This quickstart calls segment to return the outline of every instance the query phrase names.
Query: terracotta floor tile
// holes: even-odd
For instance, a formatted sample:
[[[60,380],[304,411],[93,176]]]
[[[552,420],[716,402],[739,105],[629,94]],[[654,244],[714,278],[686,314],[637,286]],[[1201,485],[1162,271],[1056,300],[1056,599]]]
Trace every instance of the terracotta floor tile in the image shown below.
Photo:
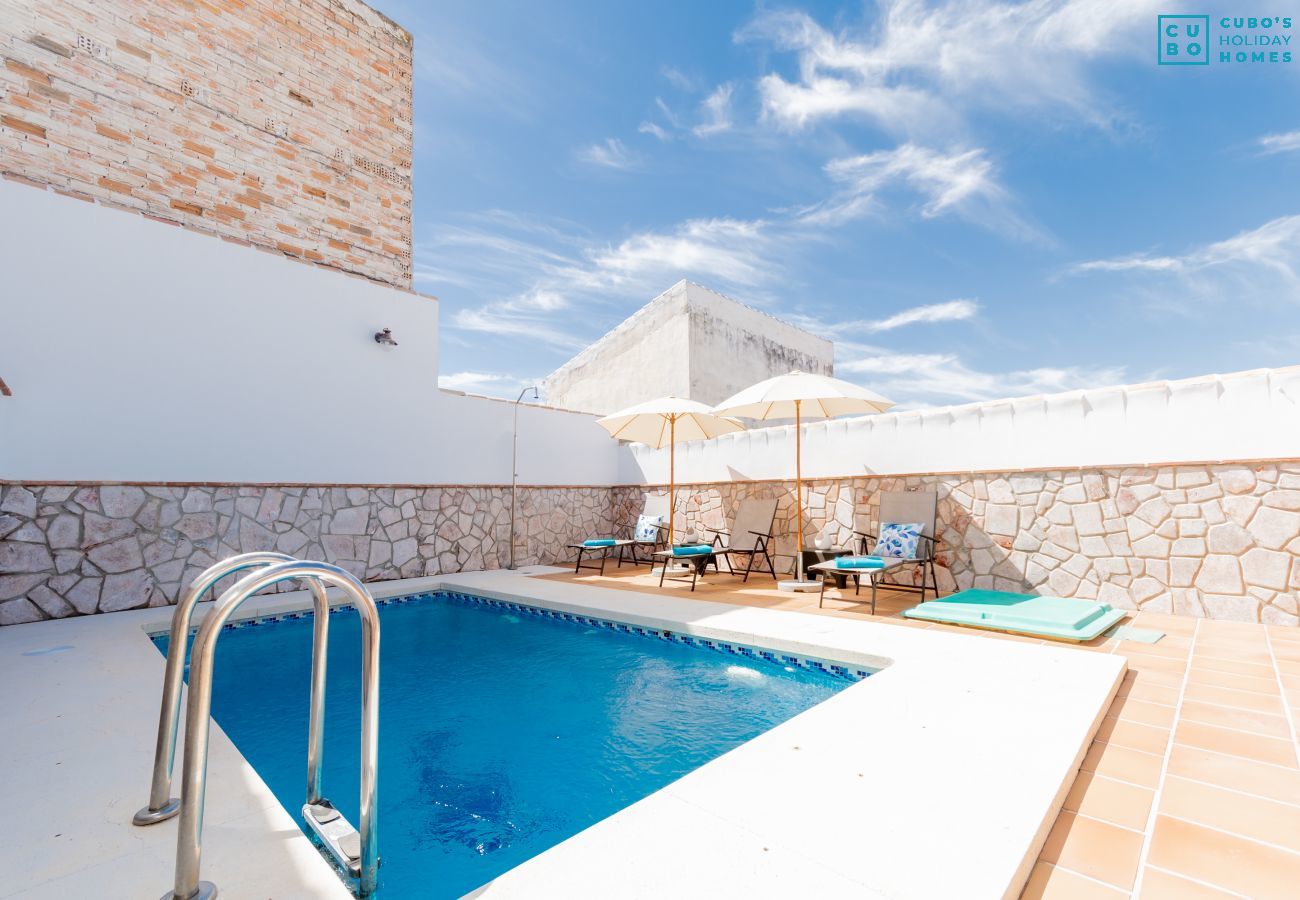
[[[1271,640],[1275,643],[1291,643],[1300,644],[1300,628],[1293,626],[1265,626]]]
[[[1142,835],[1110,824],[1065,812],[1058,817],[1039,857],[1044,861],[1055,864],[1126,890],[1131,889],[1136,873],[1142,846]]]
[[[1300,880],[1300,854],[1294,854],[1166,816],[1158,816],[1152,837],[1149,855],[1150,864],[1262,900],[1270,898],[1294,900]]]
[[[1126,683],[1131,683],[1134,687],[1143,686],[1156,686],[1177,689],[1181,687],[1183,680],[1182,673],[1169,673],[1145,671],[1141,672],[1130,668],[1126,674]]]
[[[1188,684],[1202,684],[1276,695],[1281,692],[1276,678],[1262,678],[1222,672],[1214,670],[1199,670],[1194,667],[1187,676]]]
[[[1295,676],[1300,675],[1300,660],[1279,657],[1276,661],[1276,669],[1285,676]]]
[[[1269,668],[1273,668],[1273,658],[1266,645],[1262,644],[1255,648],[1239,647],[1227,647],[1219,645],[1207,646],[1197,643],[1194,657],[1198,661],[1207,661],[1211,660],[1250,664]]]
[[[1184,694],[1185,701],[1197,701],[1203,703],[1211,703],[1226,707],[1275,715],[1283,715],[1283,705],[1279,697],[1260,693],[1199,684],[1188,684]]]
[[[1154,788],[1159,779],[1162,763],[1162,757],[1107,743],[1094,742],[1086,755],[1081,767],[1083,771],[1093,772],[1143,787]]]
[[[1199,625],[1198,634],[1210,636],[1217,634],[1239,634],[1244,633],[1248,634],[1257,633],[1259,626],[1253,623],[1219,619],[1201,619]]]
[[[1184,663],[1191,652],[1190,640],[1166,638],[1154,644],[1131,641],[1122,641],[1116,651],[1116,655],[1174,659]]]
[[[1139,612],[1127,623],[1140,627],[1164,631],[1169,634],[1175,634],[1190,636],[1197,631],[1198,621],[1185,616],[1179,616],[1168,614]]]
[[[1065,800],[1064,809],[1071,812],[1080,812],[1088,816],[1140,831],[1145,828],[1154,796],[1154,791],[1111,779],[1088,772],[1080,772]]]
[[[1287,804],[1234,792],[1174,776],[1166,779],[1162,791],[1159,812],[1264,842],[1275,844],[1300,854],[1300,806]]]
[[[1177,743],[1282,766],[1293,767],[1297,766],[1296,749],[1292,742],[1185,720],[1178,722],[1174,738]]]
[[[1290,740],[1291,736],[1290,725],[1283,716],[1242,709],[1234,709],[1194,700],[1185,699],[1180,711],[1181,719],[1230,728]]]
[[[1091,900],[1095,898],[1102,900],[1112,900],[1129,896],[1128,892],[1105,886],[1076,874],[1041,861],[1036,865],[1021,895],[1019,900]]]
[[[1134,721],[1106,716],[1094,739],[1163,757],[1169,741],[1170,729],[1150,726]]]
[[[1164,871],[1148,866],[1143,872],[1141,889],[1138,896],[1140,900],[1215,900],[1237,898],[1242,895],[1223,891],[1194,882]]]
[[[1300,770],[1284,768],[1190,747],[1175,744],[1168,763],[1168,774],[1192,779],[1290,803],[1300,804]]]
[[[1141,672],[1157,672],[1181,676],[1186,671],[1187,665],[1185,660],[1138,654],[1130,654],[1117,652],[1116,655],[1123,656],[1127,659],[1130,667]]]
[[[1112,704],[1107,714],[1123,720],[1138,722],[1147,725],[1164,728],[1172,727],[1175,716],[1174,706],[1147,702],[1131,695],[1116,699]]]
[[[1272,679],[1275,675],[1273,665],[1238,661],[1196,654],[1192,661],[1192,671],[1210,670],[1267,679]]]

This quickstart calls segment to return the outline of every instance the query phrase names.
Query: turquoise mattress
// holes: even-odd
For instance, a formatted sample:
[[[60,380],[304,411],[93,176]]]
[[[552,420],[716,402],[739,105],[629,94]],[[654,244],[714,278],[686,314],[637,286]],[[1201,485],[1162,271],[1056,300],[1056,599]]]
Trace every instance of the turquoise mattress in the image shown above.
[[[1123,618],[1125,612],[1095,601],[984,590],[966,590],[942,599],[923,603],[902,613],[905,617],[956,625],[984,628],[1070,641],[1085,641],[1093,639]]]

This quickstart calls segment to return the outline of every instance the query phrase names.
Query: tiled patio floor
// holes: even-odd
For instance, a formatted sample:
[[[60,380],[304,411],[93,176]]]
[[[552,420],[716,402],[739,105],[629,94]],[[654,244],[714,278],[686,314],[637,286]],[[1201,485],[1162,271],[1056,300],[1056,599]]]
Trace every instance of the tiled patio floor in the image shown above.
[[[1026,898],[1300,898],[1300,760],[1295,721],[1300,717],[1300,629],[1139,613],[1128,623],[1167,633],[1155,645],[1104,638],[1079,651],[1122,653],[1131,669],[1082,767],[1022,896]],[[827,609],[818,610],[817,594],[786,594],[773,589],[771,579],[758,577],[743,586],[738,577],[712,573],[691,595],[688,583],[669,581],[662,590],[679,596],[840,616],[871,617],[865,599],[828,591]],[[606,575],[552,575],[547,578],[646,592],[661,590],[646,568],[609,568]],[[916,594],[880,591],[876,619],[905,627],[948,628],[901,619],[897,613],[916,603]],[[959,628],[964,633],[1000,640],[1033,640]]]

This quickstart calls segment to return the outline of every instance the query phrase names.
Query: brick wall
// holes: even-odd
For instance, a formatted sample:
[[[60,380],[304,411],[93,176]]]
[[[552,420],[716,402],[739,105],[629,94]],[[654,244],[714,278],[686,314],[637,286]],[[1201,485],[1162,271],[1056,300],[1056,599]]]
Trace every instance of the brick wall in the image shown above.
[[[357,0],[153,0],[0,0],[0,173],[84,198],[110,203],[405,288],[411,281],[412,44],[410,34]]]

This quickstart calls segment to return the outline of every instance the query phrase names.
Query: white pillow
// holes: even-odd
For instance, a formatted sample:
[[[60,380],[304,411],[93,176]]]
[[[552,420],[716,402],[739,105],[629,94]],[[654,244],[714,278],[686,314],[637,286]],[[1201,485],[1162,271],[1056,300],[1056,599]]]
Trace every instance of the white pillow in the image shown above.
[[[663,516],[651,516],[642,514],[638,518],[634,533],[635,541],[652,542],[657,541],[659,534],[659,527],[663,522]]]

